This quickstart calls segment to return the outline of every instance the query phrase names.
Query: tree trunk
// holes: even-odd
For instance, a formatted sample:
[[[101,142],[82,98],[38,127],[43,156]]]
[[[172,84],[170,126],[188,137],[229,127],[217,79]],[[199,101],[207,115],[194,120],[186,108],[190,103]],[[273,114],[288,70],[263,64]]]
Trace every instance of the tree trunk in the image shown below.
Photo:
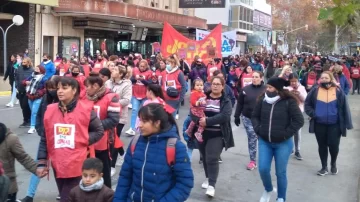
[[[339,29],[340,29],[338,25],[336,25],[335,35],[334,48],[334,52],[335,54],[339,54],[338,42],[339,36]]]

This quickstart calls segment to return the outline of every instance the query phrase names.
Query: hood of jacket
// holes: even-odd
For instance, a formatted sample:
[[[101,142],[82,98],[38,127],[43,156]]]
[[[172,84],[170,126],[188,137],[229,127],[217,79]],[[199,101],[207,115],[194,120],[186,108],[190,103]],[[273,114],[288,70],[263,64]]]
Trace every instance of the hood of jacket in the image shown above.
[[[11,134],[10,129],[6,128],[6,126],[4,124],[0,123],[0,144],[5,140],[6,136],[10,134],[10,132]]]
[[[177,127],[175,125],[169,124],[169,125],[165,127],[166,128],[157,133],[146,137],[145,136],[141,136],[144,137],[145,139],[149,139],[151,140],[155,138],[156,139],[165,139],[172,138],[174,137],[179,138]]]

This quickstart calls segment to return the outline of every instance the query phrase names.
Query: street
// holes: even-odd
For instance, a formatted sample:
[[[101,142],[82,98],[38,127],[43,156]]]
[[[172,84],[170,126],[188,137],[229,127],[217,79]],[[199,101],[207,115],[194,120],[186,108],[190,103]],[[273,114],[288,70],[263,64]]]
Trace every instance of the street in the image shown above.
[[[292,202],[357,202],[359,177],[360,159],[358,155],[360,152],[360,116],[360,105],[358,105],[359,95],[348,95],[352,116],[354,129],[348,132],[347,138],[342,138],[340,146],[340,153],[338,159],[338,164],[339,174],[335,176],[329,175],[322,177],[316,175],[316,172],[321,168],[317,150],[317,143],[314,135],[308,133],[308,125],[307,116],[305,116],[305,125],[302,131],[301,155],[305,158],[301,161],[297,161],[292,155],[289,162],[288,171],[288,184],[287,201]],[[221,155],[223,162],[220,166],[220,171],[218,181],[216,187],[216,193],[215,198],[210,201],[216,202],[250,202],[259,201],[261,195],[264,189],[259,175],[257,170],[251,171],[246,170],[246,166],[249,161],[247,145],[247,138],[243,126],[237,127],[232,123],[236,147],[225,152]],[[9,101],[9,97],[0,97],[0,122],[4,123],[13,131],[18,135],[25,149],[31,156],[36,157],[37,149],[39,142],[39,137],[35,134],[27,135],[27,129],[21,129],[17,127],[22,123],[22,116],[20,107],[17,105],[13,108],[5,108],[5,104]],[[195,184],[190,197],[187,201],[192,202],[209,201],[205,194],[205,190],[201,189],[201,184],[205,179],[202,165],[198,164],[199,157],[199,153],[195,150],[193,155],[192,162],[195,178]],[[41,180],[34,202],[53,202],[58,193],[52,172],[48,181],[46,177]],[[25,198],[30,178],[30,173],[26,170],[18,163],[16,163],[17,180],[19,186],[18,199]],[[188,102],[180,111],[180,120],[178,120],[179,127],[182,128],[182,124],[188,112]],[[121,138],[127,146],[131,139],[123,133]],[[116,187],[118,172],[113,179],[113,188]],[[276,183],[276,176],[272,167],[273,178],[273,182]],[[130,125],[126,125],[124,131],[128,129]],[[274,196],[271,201],[275,201],[277,196]]]

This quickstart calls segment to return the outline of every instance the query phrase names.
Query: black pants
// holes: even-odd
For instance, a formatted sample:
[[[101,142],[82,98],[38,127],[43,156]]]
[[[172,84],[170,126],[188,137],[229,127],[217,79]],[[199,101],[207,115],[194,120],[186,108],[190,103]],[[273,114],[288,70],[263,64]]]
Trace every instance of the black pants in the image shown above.
[[[96,150],[95,153],[95,157],[101,160],[103,164],[103,173],[104,185],[110,188],[111,190],[111,163],[109,150],[100,151]]]
[[[336,124],[328,125],[316,123],[315,126],[315,134],[318,144],[318,150],[321,162],[323,168],[327,168],[328,151],[330,152],[331,160],[331,166],[336,165],[336,162],[339,151],[339,147],[341,135],[339,124]]]
[[[117,149],[114,148],[112,151],[112,158],[111,167],[115,168],[116,163],[118,156],[119,153],[122,157],[123,156],[125,151],[124,150],[122,146],[121,148]],[[122,130],[123,130],[124,126],[124,124],[120,124],[120,123],[116,126],[117,130],[117,136],[120,138]]]
[[[7,202],[16,202],[17,194],[18,193],[14,193],[12,194],[8,194],[8,197]]]
[[[360,78],[356,79],[352,79],[353,83],[353,95],[357,89],[358,94],[359,92],[360,94]]]
[[[79,177],[67,178],[55,178],[56,182],[57,185],[60,192],[60,198],[61,196],[60,202],[68,202],[69,200],[69,195],[71,190],[78,185],[82,178],[80,175]]]
[[[26,93],[19,93],[18,96],[19,101],[21,109],[22,109],[23,117],[23,121],[26,123],[30,123],[30,120],[31,112],[28,102],[28,96],[27,98]]]
[[[205,173],[206,178],[210,179],[209,180],[209,185],[215,187],[219,172],[219,158],[223,149],[223,141],[222,137],[216,137],[208,139],[205,138],[206,134],[205,133],[208,131],[204,131],[204,135],[203,137],[204,141],[201,143],[199,143],[199,149],[202,155],[203,161],[203,165]]]

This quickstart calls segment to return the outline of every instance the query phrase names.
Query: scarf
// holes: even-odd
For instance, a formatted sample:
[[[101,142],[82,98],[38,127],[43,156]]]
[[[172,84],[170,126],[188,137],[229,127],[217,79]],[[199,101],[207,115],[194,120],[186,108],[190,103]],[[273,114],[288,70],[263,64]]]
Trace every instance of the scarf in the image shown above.
[[[87,95],[87,98],[88,100],[96,102],[97,101],[102,97],[103,97],[106,91],[106,88],[104,84],[98,91],[99,92],[94,93],[96,94],[92,96]]]
[[[32,77],[30,81],[30,85],[26,86],[26,92],[30,94],[30,95],[34,95],[38,89],[39,87],[39,85],[42,80],[42,78],[45,76],[42,74],[36,75],[33,73],[32,72]]]
[[[102,177],[100,180],[93,184],[89,186],[84,186],[81,179],[81,182],[80,180],[79,186],[82,191],[89,192],[99,190],[101,190],[104,184],[104,181]]]
[[[278,95],[274,97],[271,98],[267,96],[266,92],[265,94],[264,101],[265,101],[269,104],[273,104],[279,100],[280,98],[280,96]]]

